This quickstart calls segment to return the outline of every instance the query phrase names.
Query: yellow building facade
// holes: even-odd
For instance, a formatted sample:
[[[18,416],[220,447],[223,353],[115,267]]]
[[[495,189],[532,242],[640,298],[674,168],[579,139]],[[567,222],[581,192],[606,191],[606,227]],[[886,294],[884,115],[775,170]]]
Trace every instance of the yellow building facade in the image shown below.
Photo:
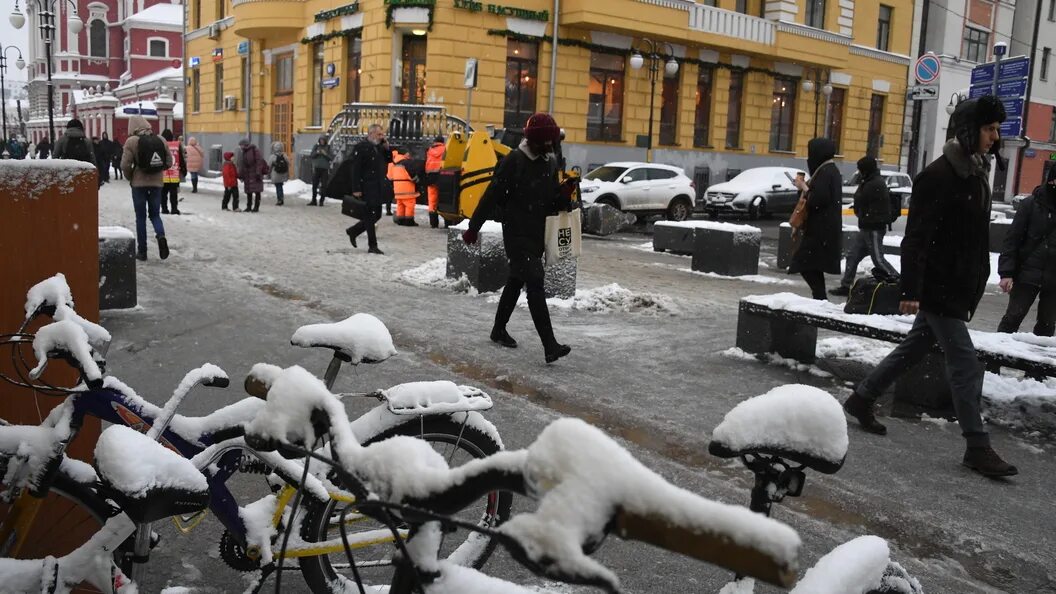
[[[837,139],[845,170],[869,150],[888,165],[896,165],[901,155],[913,1],[853,2],[846,0],[720,0],[711,3],[686,0],[561,0],[555,16],[554,3],[544,0],[504,0],[507,4],[459,0],[364,0],[344,5],[340,0],[195,0],[188,3],[186,43],[187,94],[186,130],[211,150],[209,168],[219,168],[212,156],[249,134],[262,147],[277,139],[298,154],[307,151],[347,102],[436,104],[474,126],[519,127],[532,111],[551,111],[566,133],[565,152],[571,164],[587,167],[614,160],[645,160],[650,137],[654,161],[684,166],[689,174],[712,183],[748,167],[779,164],[802,166],[808,142],[816,133]],[[476,86],[471,91],[465,87],[468,58],[477,60]],[[653,134],[648,138],[651,99]],[[558,24],[557,44],[552,43],[555,20]],[[651,86],[650,65],[658,70]],[[556,79],[551,80],[556,51]]]

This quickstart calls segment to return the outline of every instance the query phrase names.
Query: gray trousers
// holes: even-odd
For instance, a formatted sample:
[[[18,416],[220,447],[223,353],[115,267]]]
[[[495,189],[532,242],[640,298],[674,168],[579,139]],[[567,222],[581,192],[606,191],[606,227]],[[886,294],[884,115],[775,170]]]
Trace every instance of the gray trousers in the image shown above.
[[[849,288],[853,283],[859,263],[867,256],[871,257],[874,267],[879,269],[890,278],[898,275],[897,271],[886,259],[883,254],[882,245],[885,230],[871,230],[859,229],[857,236],[846,257],[846,267],[841,282],[841,286]]]
[[[989,445],[989,436],[984,427],[981,416],[981,396],[984,370],[979,364],[966,322],[955,318],[944,317],[920,310],[907,337],[857,386],[857,394],[874,402],[895,380],[923,358],[937,342],[944,353],[948,379],[951,390],[954,407],[960,427],[969,447]]]

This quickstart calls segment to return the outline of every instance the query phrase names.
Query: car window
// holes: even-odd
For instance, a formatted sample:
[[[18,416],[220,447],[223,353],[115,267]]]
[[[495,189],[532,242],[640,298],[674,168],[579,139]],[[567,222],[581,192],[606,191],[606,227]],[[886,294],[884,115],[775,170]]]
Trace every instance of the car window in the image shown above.
[[[784,173],[778,173],[773,176],[773,178],[770,185],[778,185],[784,188],[792,188],[792,182],[786,177]]]
[[[912,179],[908,176],[900,176],[900,181],[899,185],[902,187],[912,187]]]
[[[626,171],[627,167],[606,166],[602,166],[588,173],[584,177],[588,180],[593,180],[605,182],[612,182],[619,178],[622,173]]]
[[[678,174],[674,171],[665,169],[653,168],[648,168],[648,176],[650,180],[662,180],[675,178]]]
[[[624,177],[623,180],[627,182],[636,182],[643,181],[647,180],[647,176],[648,176],[646,168],[639,168],[628,171]]]
[[[887,186],[893,188],[900,186],[899,178],[896,176],[889,176],[887,179]]]

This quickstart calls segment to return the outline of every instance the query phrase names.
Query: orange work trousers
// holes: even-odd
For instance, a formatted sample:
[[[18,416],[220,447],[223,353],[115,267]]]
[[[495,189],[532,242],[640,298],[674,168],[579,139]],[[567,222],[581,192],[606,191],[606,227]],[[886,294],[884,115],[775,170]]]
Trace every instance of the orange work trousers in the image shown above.
[[[396,216],[401,217],[413,217],[415,212],[416,198],[414,197],[410,197],[408,198],[400,198],[396,200]]]
[[[430,185],[427,190],[428,192],[428,210],[431,214],[437,212],[438,207],[439,195],[439,188],[434,185]]]

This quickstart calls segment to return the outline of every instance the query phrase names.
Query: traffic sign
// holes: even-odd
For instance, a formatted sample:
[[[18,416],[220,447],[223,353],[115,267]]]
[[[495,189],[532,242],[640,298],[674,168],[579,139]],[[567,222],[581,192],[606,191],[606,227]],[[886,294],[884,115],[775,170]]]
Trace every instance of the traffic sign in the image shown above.
[[[1024,96],[1026,93],[1027,83],[1027,79],[1015,79],[1017,80],[999,81],[997,87],[997,96],[1000,98],[1011,98]]]
[[[1002,98],[1001,102],[1005,109],[1007,118],[1021,118],[1023,114],[1024,99],[1020,96],[1015,98]]]
[[[1019,118],[1008,118],[1000,125],[1000,132],[1002,137],[1011,137],[1020,135],[1022,126],[1022,120]]]
[[[182,64],[181,60],[177,58],[178,59],[173,59],[171,62],[171,67],[174,68],[180,68]]]
[[[938,99],[939,89],[937,85],[918,85],[910,88],[907,94],[908,99],[913,101],[930,100],[934,100]]]
[[[1029,76],[1030,63],[1030,59],[1024,55],[1020,57],[1012,58],[1001,61],[1000,67],[999,80],[1019,78],[1025,78]]]
[[[333,78],[327,78],[323,79],[320,83],[322,88],[327,89],[331,89],[335,88],[339,85],[340,81],[340,77],[335,77]]]
[[[928,52],[917,59],[914,70],[915,76],[917,81],[922,84],[927,84],[933,82],[938,79],[941,71],[941,62],[934,53]]]
[[[237,53],[240,55],[244,55],[249,53],[249,40],[245,40],[239,42],[237,46]]]
[[[970,84],[973,86],[990,84],[994,81],[995,63],[985,63],[972,68]]]
[[[973,86],[969,88],[968,99],[975,99],[983,96],[992,94],[992,84],[987,84],[985,85]]]

